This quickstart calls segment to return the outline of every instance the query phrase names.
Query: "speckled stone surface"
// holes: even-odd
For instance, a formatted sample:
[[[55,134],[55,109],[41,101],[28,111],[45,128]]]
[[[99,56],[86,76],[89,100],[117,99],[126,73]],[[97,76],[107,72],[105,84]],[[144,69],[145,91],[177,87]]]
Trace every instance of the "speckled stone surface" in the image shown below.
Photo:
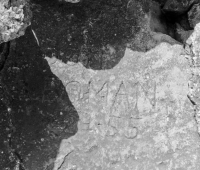
[[[187,53],[186,56],[190,55],[189,56],[191,57],[188,57],[191,69],[192,75],[189,82],[189,86],[190,88],[189,93],[190,99],[193,103],[195,107],[195,119],[197,123],[198,128],[198,132],[200,135],[200,102],[199,98],[200,84],[200,68],[199,70],[200,62],[200,55],[199,57],[200,51],[200,46],[199,48],[200,40],[200,24],[197,24],[194,31],[188,40],[187,39],[186,50]]]
[[[59,151],[54,166],[54,170],[70,170],[74,169],[81,170],[115,170],[169,170],[196,170],[200,169],[200,158],[199,137],[196,122],[194,118],[195,113],[194,107],[187,96],[189,92],[188,82],[191,76],[191,69],[188,61],[183,53],[183,47],[179,45],[171,45],[167,43],[162,43],[147,53],[135,52],[127,48],[124,56],[119,63],[113,69],[98,71],[87,69],[79,63],[68,62],[66,65],[57,59],[46,57],[52,71],[62,82],[65,87],[70,99],[78,112],[80,119],[78,125],[78,131],[76,135],[61,142]]]
[[[178,14],[182,14],[188,10],[192,5],[199,2],[198,0],[167,0],[165,4],[163,9],[166,11],[172,12]]]
[[[13,1],[5,0],[1,0],[0,3],[0,44],[4,42],[7,42],[19,37],[25,34],[25,32],[26,28],[32,23],[30,21],[32,17],[32,13],[30,10],[30,4],[29,0],[23,0]]]

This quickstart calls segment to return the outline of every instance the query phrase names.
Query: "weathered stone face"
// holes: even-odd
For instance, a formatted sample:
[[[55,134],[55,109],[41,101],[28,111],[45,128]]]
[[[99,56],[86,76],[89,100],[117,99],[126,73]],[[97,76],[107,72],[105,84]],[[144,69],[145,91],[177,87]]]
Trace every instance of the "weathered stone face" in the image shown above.
[[[188,13],[188,17],[189,21],[191,27],[194,28],[197,23],[199,23],[200,19],[200,3],[196,4],[194,4]]]
[[[191,75],[189,64],[186,58],[182,55],[183,49],[180,45],[171,45],[163,43],[146,53],[137,52],[127,49],[123,58],[117,66],[110,70],[98,71],[87,69],[80,63],[76,64],[71,62],[65,64],[54,58],[46,58],[50,66],[53,73],[58,76],[65,86],[71,100],[79,114],[80,119],[78,129],[78,133],[70,139],[63,140],[60,146],[59,152],[55,161],[54,170],[77,169],[89,170],[100,169],[120,169],[118,170],[129,169],[134,170],[139,169],[143,169],[147,170],[152,169],[199,169],[199,138],[195,121],[194,116],[193,106],[187,97],[188,91],[188,83]]]
[[[191,56],[189,59],[191,67],[192,73],[192,75],[189,82],[190,91],[189,92],[190,99],[194,105],[195,107],[195,119],[197,124],[198,130],[199,135],[200,133],[200,102],[199,98],[200,84],[200,72],[199,68],[200,64],[200,55],[199,57],[200,51],[200,46],[199,48],[200,40],[200,24],[197,24],[194,31],[190,37],[187,41],[186,49],[187,53]]]
[[[29,1],[25,0],[12,1],[6,0],[4,0],[0,2],[0,44],[4,42],[7,42],[24,35],[26,28],[30,25],[30,21],[32,16],[29,5]]]
[[[167,0],[164,6],[163,10],[170,12],[173,12],[177,14],[182,14],[188,10],[193,4],[198,2],[198,0]]]

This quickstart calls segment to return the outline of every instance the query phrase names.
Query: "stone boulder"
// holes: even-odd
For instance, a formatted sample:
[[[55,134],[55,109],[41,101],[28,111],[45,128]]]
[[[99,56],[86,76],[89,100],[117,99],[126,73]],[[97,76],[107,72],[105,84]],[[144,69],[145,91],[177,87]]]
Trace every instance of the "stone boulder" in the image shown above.
[[[136,170],[141,169],[146,170],[177,169],[186,170],[190,169],[195,170],[200,170],[200,147],[199,149],[200,140],[196,125],[194,106],[190,99],[188,83],[191,77],[191,68],[187,59],[191,55],[185,55],[182,45],[171,45],[168,43],[162,43],[146,53],[142,52],[133,51],[126,47],[125,56],[121,60],[113,69],[97,71],[91,69],[87,69],[80,63],[69,62],[66,64],[55,58],[46,58],[52,71],[62,82],[65,87],[71,101],[78,112],[80,117],[77,134],[71,138],[62,140],[58,154],[54,163],[54,170],[70,170],[74,169],[79,170]]]
[[[30,21],[32,16],[30,9],[29,1],[24,0],[12,1],[7,0],[4,0],[0,1],[0,44],[4,42],[7,42],[14,39],[24,35],[26,28],[30,25]]]

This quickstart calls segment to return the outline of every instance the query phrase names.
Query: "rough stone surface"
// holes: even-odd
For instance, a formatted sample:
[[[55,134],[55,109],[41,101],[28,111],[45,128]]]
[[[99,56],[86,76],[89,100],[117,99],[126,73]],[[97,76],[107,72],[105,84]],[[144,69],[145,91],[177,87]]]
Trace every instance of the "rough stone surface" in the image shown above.
[[[200,24],[197,24],[193,33],[187,41],[187,44],[186,49],[187,55],[189,55],[192,57],[189,57],[190,65],[191,65],[192,75],[190,79],[189,85],[190,89],[190,94],[189,92],[190,99],[195,107],[195,117],[198,127],[198,131],[200,135],[200,102],[199,98],[200,84],[200,72],[199,68],[200,64],[200,55],[199,57],[200,51],[200,45],[199,47],[200,41]]]
[[[149,14],[151,19],[150,18],[149,26],[150,24],[150,29],[155,32],[159,32],[164,34],[168,34],[169,32],[168,27],[167,29],[167,24],[163,21],[162,16],[161,18],[162,13],[159,3],[153,2],[152,2]]]
[[[189,91],[188,87],[188,83],[191,76],[191,69],[186,58],[183,54],[183,47],[179,45],[171,45],[167,43],[161,43],[160,45],[146,53],[140,52],[135,52],[127,48],[124,56],[116,67],[109,70],[96,71],[86,68],[80,63],[69,62],[65,64],[55,58],[50,58],[46,57],[52,71],[62,82],[68,93],[69,97],[79,114],[80,120],[78,124],[78,131],[76,135],[61,142],[60,147],[54,166],[54,170],[70,170],[74,169],[79,170],[129,170],[159,170],[163,169],[190,170],[196,170],[200,169],[200,150],[199,146],[200,142],[196,124],[194,117],[194,107],[187,96]]]
[[[157,45],[162,42],[167,42],[171,44],[179,44],[179,42],[174,39],[174,31],[173,26],[169,26],[165,18],[163,18],[161,10],[159,3],[152,1],[146,1],[144,0],[140,1],[134,0],[130,0],[128,4],[127,5],[127,17],[128,19],[133,18],[131,19],[136,19],[137,23],[135,26],[139,28],[138,31],[128,44],[128,47],[135,51],[140,51],[145,52],[153,48]]]
[[[136,51],[141,51],[145,52],[154,47],[161,42],[164,41],[174,44],[174,43],[179,43],[169,36],[168,30],[166,30],[166,24],[163,18],[160,18],[160,13],[159,4],[156,7],[155,13],[153,7],[156,2],[149,0],[111,0],[107,1],[103,0],[84,0],[77,3],[70,3],[60,2],[57,0],[33,0],[34,5],[32,9],[33,13],[32,28],[35,32],[38,38],[42,52],[48,56],[54,56],[66,63],[69,61],[77,62],[81,62],[85,67],[95,69],[93,70],[109,69],[113,68],[120,60],[124,56],[125,48],[128,47]]]
[[[59,2],[63,1],[71,3],[78,3],[82,0],[59,0]]]
[[[161,5],[159,6],[164,6],[164,4],[165,4],[167,0],[152,0],[159,3]]]
[[[200,0],[167,0],[163,8],[164,11],[171,12],[178,14],[182,14],[186,12],[193,4],[198,2]]]
[[[188,13],[188,19],[191,27],[194,28],[196,24],[200,22],[200,3],[196,4],[195,3]]]
[[[2,0],[0,3],[0,44],[4,42],[7,42],[24,35],[26,29],[30,24],[30,20],[32,15],[29,8],[29,1],[24,0],[12,1],[6,0]]]
[[[176,31],[176,39],[183,43],[184,44],[186,44],[187,39],[188,39],[193,32],[193,30],[189,30],[187,31],[182,28],[179,24],[176,24],[177,28],[176,29],[177,33]]]

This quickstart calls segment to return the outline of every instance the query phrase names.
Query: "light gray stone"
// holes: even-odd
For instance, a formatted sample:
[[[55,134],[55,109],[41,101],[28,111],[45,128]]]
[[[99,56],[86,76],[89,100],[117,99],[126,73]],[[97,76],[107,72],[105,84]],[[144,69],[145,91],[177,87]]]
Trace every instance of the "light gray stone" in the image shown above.
[[[52,71],[62,82],[65,87],[69,97],[79,114],[80,120],[78,124],[78,131],[76,135],[66,140],[63,140],[60,146],[60,150],[55,161],[54,170],[106,170],[142,170],[178,169],[187,170],[196,170],[200,169],[200,150],[199,146],[200,142],[196,122],[194,118],[194,107],[187,97],[189,93],[188,83],[191,77],[191,69],[188,61],[183,53],[183,47],[179,45],[171,45],[167,43],[162,43],[155,48],[145,53],[133,51],[127,48],[124,56],[119,63],[113,69],[97,71],[85,68],[82,64],[69,62],[65,64],[54,58],[50,58],[46,57]]]
[[[11,1],[11,5],[9,0],[1,0],[0,3],[0,44],[4,42],[7,42],[19,37],[25,34],[25,31],[27,27],[31,24],[30,19],[31,21],[32,14],[30,10],[29,0],[25,0]]]
[[[190,57],[188,57],[191,68],[192,74],[189,83],[189,94],[190,99],[194,105],[195,114],[194,116],[197,123],[198,131],[199,135],[200,133],[200,101],[199,97],[200,93],[200,68],[199,70],[200,64],[200,55],[199,57],[200,51],[200,45],[199,47],[200,41],[200,23],[196,25],[196,26],[193,33],[187,41],[186,51],[187,53]]]

